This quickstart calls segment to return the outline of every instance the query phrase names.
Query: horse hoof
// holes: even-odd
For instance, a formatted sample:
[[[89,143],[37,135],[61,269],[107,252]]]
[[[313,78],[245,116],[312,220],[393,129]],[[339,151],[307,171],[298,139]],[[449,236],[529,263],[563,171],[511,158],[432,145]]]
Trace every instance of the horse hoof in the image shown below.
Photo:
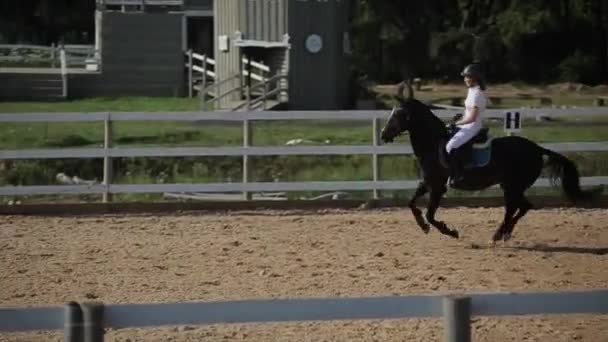
[[[449,235],[454,238],[457,239],[459,239],[459,232],[455,230],[451,231]]]
[[[496,247],[496,240],[491,240],[488,242],[488,246],[492,248]]]

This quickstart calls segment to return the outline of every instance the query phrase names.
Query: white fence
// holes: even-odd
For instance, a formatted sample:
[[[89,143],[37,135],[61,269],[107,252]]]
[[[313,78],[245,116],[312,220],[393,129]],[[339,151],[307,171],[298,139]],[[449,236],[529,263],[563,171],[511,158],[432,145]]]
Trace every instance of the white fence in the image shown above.
[[[5,53],[0,55],[0,62],[19,62],[23,63],[23,67],[27,67],[29,63],[37,62],[42,63],[47,63],[49,67],[55,68],[64,66],[69,69],[79,68],[83,69],[88,68],[93,68],[93,71],[98,71],[100,63],[100,51],[95,49],[95,45],[79,45],[73,44],[45,46],[37,45],[30,45],[0,44],[0,50]],[[16,68],[11,68],[6,71],[10,71]]]
[[[137,112],[115,113],[54,113],[0,114],[0,122],[18,122],[22,123],[43,122],[104,122],[104,148],[31,149],[25,150],[0,150],[0,159],[104,158],[103,180],[102,184],[84,185],[0,186],[0,195],[81,194],[104,194],[104,201],[109,200],[111,194],[126,193],[151,193],[170,192],[243,193],[246,198],[252,198],[250,192],[304,191],[372,190],[377,198],[379,190],[394,190],[413,189],[417,186],[418,180],[382,181],[380,175],[378,156],[384,155],[407,155],[413,153],[409,145],[398,144],[380,145],[381,120],[387,118],[388,112],[383,110],[364,111],[300,111],[202,112],[149,113]],[[111,158],[128,157],[183,157],[187,156],[241,156],[243,160],[243,181],[239,183],[161,184],[112,184]],[[126,121],[229,121],[243,123],[243,147],[155,147],[135,148],[113,147],[112,123]],[[373,179],[366,181],[272,182],[250,182],[250,167],[249,158],[253,156],[286,155],[347,155],[366,154],[372,157]],[[368,120],[372,122],[372,145],[310,146],[251,146],[251,126],[253,122],[268,120]],[[565,117],[593,117],[608,114],[608,109],[599,107],[571,109],[540,108],[536,109],[515,109],[521,112],[523,118],[534,118],[540,115],[556,118]],[[591,151],[608,151],[608,142],[585,142],[548,143],[541,146],[560,152]],[[608,184],[608,176],[598,177],[582,177],[582,185]],[[493,110],[486,112],[486,118],[502,120],[505,110]],[[434,111],[440,118],[449,118],[460,111],[456,109]],[[550,186],[548,179],[539,179],[534,186],[539,187]]]
[[[120,304],[104,305],[100,303],[69,303],[64,307],[0,308],[0,332],[9,332],[43,330],[64,330],[65,342],[79,341],[92,342],[103,341],[105,328],[121,329],[170,325],[197,325],[272,322],[385,319],[424,318],[443,318],[445,342],[467,342],[471,340],[471,316],[503,316],[575,314],[608,314],[608,289],[584,291],[546,292],[493,293],[455,295],[434,295],[340,298],[313,298],[248,300],[211,302],[136,304]]]

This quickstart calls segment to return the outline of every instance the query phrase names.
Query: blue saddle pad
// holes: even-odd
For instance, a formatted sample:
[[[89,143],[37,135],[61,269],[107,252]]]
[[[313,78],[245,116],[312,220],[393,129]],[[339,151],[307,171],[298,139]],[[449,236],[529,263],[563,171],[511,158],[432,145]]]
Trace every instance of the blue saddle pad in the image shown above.
[[[469,168],[482,167],[486,166],[489,162],[491,158],[491,152],[492,138],[489,138],[486,142],[477,144],[473,144],[472,148],[471,159],[470,163],[466,166]]]

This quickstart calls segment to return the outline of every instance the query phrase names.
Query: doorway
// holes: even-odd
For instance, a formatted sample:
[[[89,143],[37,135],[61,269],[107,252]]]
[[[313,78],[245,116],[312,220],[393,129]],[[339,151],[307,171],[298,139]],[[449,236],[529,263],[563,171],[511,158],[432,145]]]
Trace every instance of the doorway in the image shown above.
[[[200,54],[204,54],[209,57],[214,58],[213,31],[213,17],[202,17],[190,16],[186,18],[187,22],[187,49],[192,49],[193,52]]]

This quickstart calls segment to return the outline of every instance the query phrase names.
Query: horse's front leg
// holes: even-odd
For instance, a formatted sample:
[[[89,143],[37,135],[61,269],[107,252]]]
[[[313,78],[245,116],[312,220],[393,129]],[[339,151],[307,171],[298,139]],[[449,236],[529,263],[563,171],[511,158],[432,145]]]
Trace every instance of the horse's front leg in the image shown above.
[[[418,186],[416,190],[408,205],[410,208],[414,216],[417,223],[426,235],[430,231],[430,227],[428,223],[425,219],[420,209],[416,207],[416,200],[422,196],[423,196],[428,192],[428,188],[425,182],[423,181],[418,184]]]
[[[439,206],[442,197],[448,189],[444,186],[446,185],[442,185],[431,189],[430,197],[429,202],[427,208],[426,217],[427,221],[439,230],[442,234],[450,236],[454,238],[459,238],[459,234],[457,230],[453,230],[448,228],[444,222],[435,220],[435,214]]]

